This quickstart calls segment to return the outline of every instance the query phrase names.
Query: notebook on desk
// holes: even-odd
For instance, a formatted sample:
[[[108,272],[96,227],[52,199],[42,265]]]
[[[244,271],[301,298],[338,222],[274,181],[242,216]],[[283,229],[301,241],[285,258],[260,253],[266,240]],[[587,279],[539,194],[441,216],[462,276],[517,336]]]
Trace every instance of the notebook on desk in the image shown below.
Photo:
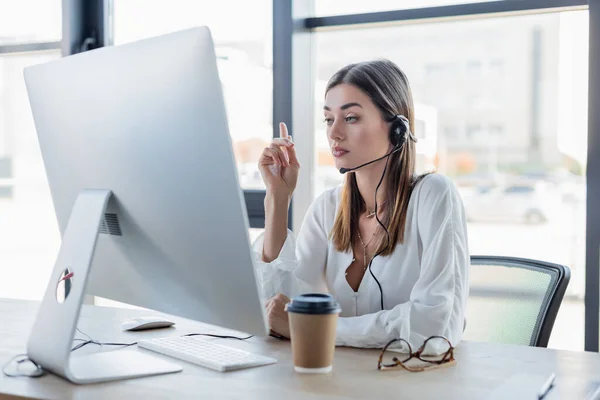
[[[538,393],[548,378],[548,374],[521,373],[513,375],[500,385],[493,390],[487,400],[494,400],[507,399],[514,400],[525,400],[538,399]],[[589,400],[600,400],[600,382],[574,378],[561,377],[558,373],[553,387],[542,400],[574,399]]]

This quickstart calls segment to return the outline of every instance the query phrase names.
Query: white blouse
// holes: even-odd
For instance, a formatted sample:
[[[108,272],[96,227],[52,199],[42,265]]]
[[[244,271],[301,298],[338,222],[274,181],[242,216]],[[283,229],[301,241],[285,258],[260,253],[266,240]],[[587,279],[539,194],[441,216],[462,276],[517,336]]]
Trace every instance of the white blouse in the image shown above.
[[[256,269],[264,300],[281,292],[289,297],[308,292],[329,292],[336,298],[342,309],[338,323],[336,345],[358,347],[381,347],[394,338],[404,338],[416,351],[428,336],[439,335],[446,336],[455,347],[460,341],[462,336],[468,290],[470,258],[468,247],[466,222],[462,200],[452,181],[440,174],[432,174],[423,178],[414,189],[409,201],[404,244],[398,244],[392,255],[375,257],[371,268],[382,287],[385,310],[381,310],[380,290],[368,270],[355,293],[346,280],[345,272],[352,262],[353,252],[339,252],[328,237],[334,223],[341,196],[341,187],[326,191],[311,204],[297,238],[290,230],[278,258],[269,263],[262,262],[263,234],[253,244]]]

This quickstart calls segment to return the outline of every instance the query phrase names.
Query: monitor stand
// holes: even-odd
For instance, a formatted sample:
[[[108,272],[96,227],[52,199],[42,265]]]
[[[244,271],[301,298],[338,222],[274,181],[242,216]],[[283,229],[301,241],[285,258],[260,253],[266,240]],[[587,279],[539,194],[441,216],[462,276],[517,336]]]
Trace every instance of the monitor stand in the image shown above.
[[[63,235],[60,250],[27,344],[27,353],[29,358],[47,370],[65,378],[73,383],[84,384],[179,372],[183,369],[180,366],[136,349],[126,349],[88,354],[70,354],[89,275],[100,227],[108,202],[112,195],[111,190],[102,190],[86,189],[79,194],[76,200]]]

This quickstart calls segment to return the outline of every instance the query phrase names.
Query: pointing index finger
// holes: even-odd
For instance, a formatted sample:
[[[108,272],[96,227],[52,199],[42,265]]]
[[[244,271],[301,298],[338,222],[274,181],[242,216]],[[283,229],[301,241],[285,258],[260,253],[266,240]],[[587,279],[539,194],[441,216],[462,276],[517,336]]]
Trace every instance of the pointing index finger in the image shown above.
[[[280,138],[288,138],[289,136],[288,129],[285,123],[283,122],[282,121],[279,125],[280,133]]]

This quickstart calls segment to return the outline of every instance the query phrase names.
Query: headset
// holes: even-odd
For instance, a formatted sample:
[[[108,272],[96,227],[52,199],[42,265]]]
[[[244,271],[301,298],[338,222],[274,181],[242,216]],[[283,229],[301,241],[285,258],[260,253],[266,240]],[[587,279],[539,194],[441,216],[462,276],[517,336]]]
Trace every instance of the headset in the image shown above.
[[[380,220],[378,216],[377,195],[378,190],[383,181],[388,165],[390,156],[395,153],[401,150],[407,139],[417,142],[417,138],[411,133],[409,120],[403,115],[396,115],[387,121],[391,123],[389,135],[391,144],[394,146],[392,150],[383,156],[353,168],[340,168],[340,173],[343,174],[354,171],[381,160],[387,157],[384,170],[375,191],[375,217],[380,226],[383,228],[387,236],[387,246],[373,256],[368,266],[368,270],[378,286],[380,293],[381,310],[384,310],[383,290],[380,283],[371,270],[371,266],[374,259],[389,247],[390,243],[390,235],[388,230],[384,224]]]
[[[408,119],[402,115],[396,115],[387,121],[391,123],[390,132],[390,141],[394,147],[391,151],[383,156],[353,168],[340,168],[340,173],[343,174],[354,171],[383,159],[401,150],[403,145],[409,137],[413,142],[417,142],[417,138],[411,133]]]

